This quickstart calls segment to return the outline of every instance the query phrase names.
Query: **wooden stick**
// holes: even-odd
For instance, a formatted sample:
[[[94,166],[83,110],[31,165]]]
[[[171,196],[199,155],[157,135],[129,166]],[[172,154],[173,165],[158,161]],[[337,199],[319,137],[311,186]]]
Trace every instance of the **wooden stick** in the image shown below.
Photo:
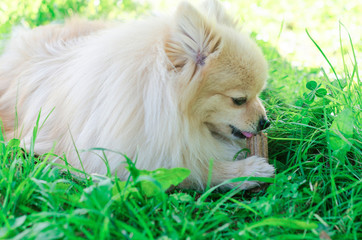
[[[249,153],[248,156],[254,156],[254,155],[266,158],[268,158],[268,144],[267,135],[264,133],[260,133],[257,135],[247,139],[247,147],[250,151],[250,155]]]

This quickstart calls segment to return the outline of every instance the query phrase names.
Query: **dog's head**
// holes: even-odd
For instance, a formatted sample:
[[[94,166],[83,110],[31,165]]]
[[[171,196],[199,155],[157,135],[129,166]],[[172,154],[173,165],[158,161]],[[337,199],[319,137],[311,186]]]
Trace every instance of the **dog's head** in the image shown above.
[[[170,38],[166,45],[166,52],[174,70],[180,76],[180,102],[184,111],[193,121],[206,126],[215,136],[231,139],[248,138],[269,126],[264,108],[258,96],[265,86],[267,77],[267,64],[261,51],[253,41],[238,31],[235,24],[216,0],[208,0],[204,5],[200,12],[186,2],[180,4],[175,17],[176,25]]]

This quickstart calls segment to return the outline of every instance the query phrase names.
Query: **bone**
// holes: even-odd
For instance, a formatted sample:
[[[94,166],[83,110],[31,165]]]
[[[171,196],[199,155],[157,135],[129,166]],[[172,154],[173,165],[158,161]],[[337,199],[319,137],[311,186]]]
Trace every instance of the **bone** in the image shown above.
[[[257,156],[261,157],[268,158],[268,144],[267,135],[264,133],[259,133],[259,134],[247,139],[247,147],[250,151],[250,155],[249,153],[248,156]]]

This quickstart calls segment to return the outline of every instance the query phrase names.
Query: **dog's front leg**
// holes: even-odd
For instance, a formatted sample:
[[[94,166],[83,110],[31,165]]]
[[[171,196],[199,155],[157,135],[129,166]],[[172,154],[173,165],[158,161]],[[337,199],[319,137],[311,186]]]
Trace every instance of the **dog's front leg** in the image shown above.
[[[211,181],[212,185],[217,185],[227,180],[239,177],[246,177],[250,176],[259,177],[270,177],[274,176],[275,170],[273,166],[268,163],[266,159],[261,157],[256,156],[252,156],[245,159],[236,161],[214,161],[212,171],[212,179]],[[258,182],[252,181],[245,181],[240,185],[241,182],[229,183],[222,187],[229,188],[234,186],[239,185],[241,189],[247,189],[255,187],[259,185]]]

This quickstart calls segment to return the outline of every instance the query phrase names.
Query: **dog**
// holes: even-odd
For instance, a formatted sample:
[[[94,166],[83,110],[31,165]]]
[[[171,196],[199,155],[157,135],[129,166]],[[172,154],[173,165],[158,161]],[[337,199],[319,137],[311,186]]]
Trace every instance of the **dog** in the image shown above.
[[[89,21],[79,18],[72,18],[63,24],[51,24],[30,30],[22,29],[14,32],[0,59],[0,117],[3,123],[5,135],[8,139],[13,137],[21,139],[26,147],[30,147],[34,126],[38,120],[41,127],[38,131],[34,151],[40,155],[51,151],[60,156],[65,156],[69,164],[88,173],[106,174],[107,170],[125,180],[129,174],[125,167],[124,154],[135,161],[138,168],[149,169],[182,167],[190,169],[191,175],[182,183],[180,187],[203,189],[208,181],[210,160],[213,160],[211,185],[216,185],[233,178],[246,176],[273,177],[275,169],[263,157],[254,156],[233,161],[234,155],[245,146],[245,141],[270,125],[264,108],[258,96],[266,84],[268,65],[259,47],[247,35],[240,33],[236,24],[217,0],[208,0],[198,8],[186,2],[180,3],[173,16],[156,16],[127,23],[100,21]],[[258,182],[246,181],[241,183],[228,183],[225,187],[233,187],[238,184],[242,190],[257,186]],[[96,148],[111,149],[106,152],[107,162]]]

